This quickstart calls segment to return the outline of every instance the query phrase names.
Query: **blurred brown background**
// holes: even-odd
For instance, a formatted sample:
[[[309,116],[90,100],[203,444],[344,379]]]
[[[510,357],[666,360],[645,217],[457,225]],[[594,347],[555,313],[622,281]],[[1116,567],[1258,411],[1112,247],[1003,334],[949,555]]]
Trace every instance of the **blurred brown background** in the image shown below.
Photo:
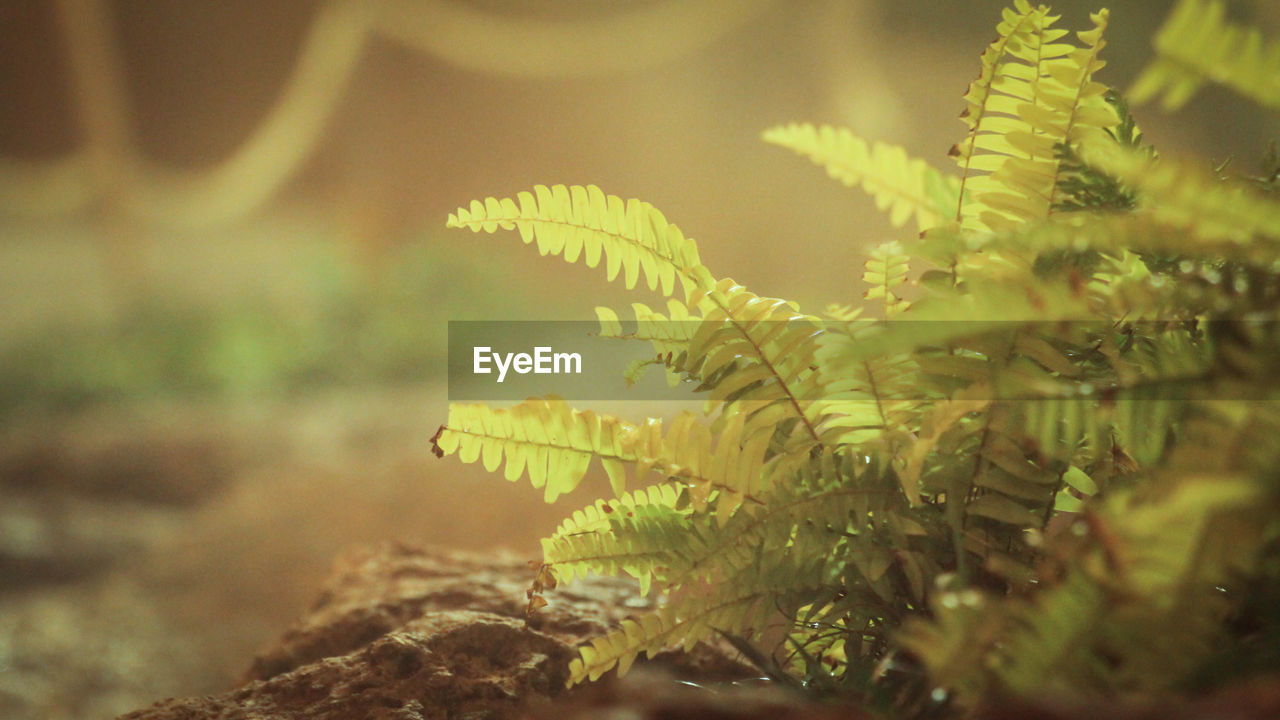
[[[894,233],[867,199],[827,179],[821,169],[758,140],[763,128],[796,119],[847,126],[866,137],[894,142],[943,169],[961,127],[955,115],[1005,2],[938,3],[925,0],[571,0],[543,3],[485,0],[333,2],[222,0],[0,2],[0,684],[0,717],[107,717],[164,696],[228,687],[258,647],[308,603],[333,554],[350,543],[400,539],[472,548],[505,546],[534,558],[537,538],[602,488],[598,483],[549,508],[534,490],[430,457],[427,440],[447,412],[441,360],[447,320],[588,318],[594,305],[656,300],[602,283],[602,272],[539,257],[512,237],[443,230],[445,215],[474,197],[511,195],[536,183],[597,184],[609,193],[649,200],[695,239],[712,272],[812,309],[858,300],[863,252]],[[1137,109],[1148,138],[1169,154],[1193,154],[1250,171],[1278,127],[1227,92],[1208,90],[1177,116]],[[1149,39],[1172,4],[1161,0],[1113,2],[1105,81],[1126,87],[1149,56]],[[1277,34],[1280,4],[1258,0],[1233,4],[1233,13]],[[1092,3],[1054,2],[1065,28],[1085,29]]]

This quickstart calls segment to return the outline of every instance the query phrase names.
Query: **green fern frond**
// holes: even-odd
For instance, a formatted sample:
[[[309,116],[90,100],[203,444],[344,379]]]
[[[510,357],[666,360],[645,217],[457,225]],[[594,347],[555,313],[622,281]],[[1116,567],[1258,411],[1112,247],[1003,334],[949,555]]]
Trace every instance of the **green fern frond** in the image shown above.
[[[1054,203],[1050,211],[1073,212],[1128,212],[1138,205],[1134,190],[1113,177],[1089,165],[1081,159],[1078,147],[1064,143],[1056,147],[1061,159]],[[1154,156],[1154,149],[1143,145],[1143,135],[1123,98],[1113,89],[1109,89],[1103,97],[1115,112],[1119,120],[1115,126],[1107,129],[1107,133],[1120,147]]]
[[[764,141],[790,149],[824,167],[831,177],[850,187],[858,186],[875,199],[878,209],[890,212],[890,222],[896,227],[901,227],[914,215],[917,227],[922,232],[950,220],[959,201],[959,179],[945,175],[921,160],[910,158],[901,147],[880,143],[870,144],[847,129],[828,126],[815,127],[811,124],[793,123],[768,129],[763,135]]]
[[[580,657],[570,663],[569,686],[587,680],[594,681],[616,667],[619,676],[625,675],[636,658],[642,652],[649,656],[663,649],[683,646],[689,648],[717,632],[734,632],[757,624],[762,611],[759,592],[749,592],[725,598],[690,598],[674,602],[651,613],[623,621],[618,629],[579,648]]]
[[[884,449],[897,434],[909,433],[920,410],[920,403],[926,397],[920,384],[919,369],[914,357],[907,353],[889,354],[872,358],[856,359],[855,352],[862,333],[851,327],[845,332],[834,326],[822,337],[821,346],[815,354],[820,384],[823,389],[824,438],[830,446],[845,445],[867,453],[874,448]]]
[[[913,219],[925,233],[874,248],[864,266],[865,309],[832,304],[822,319],[709,274],[691,241],[648,204],[606,196],[595,187],[540,187],[511,199],[477,201],[450,217],[450,225],[480,231],[514,229],[541,250],[664,292],[666,308],[632,305],[634,325],[599,307],[600,335],[648,343],[653,353],[629,367],[628,378],[655,364],[706,397],[703,413],[631,423],[576,410],[551,397],[500,410],[454,404],[435,448],[545,488],[548,501],[576,486],[597,456],[611,479],[614,495],[573,513],[543,544],[543,560],[528,595],[530,612],[547,603],[543,592],[588,573],[628,574],[656,597],[657,611],[632,619],[580,649],[570,683],[626,671],[638,656],[729,635],[737,645],[777,639],[765,667],[803,675],[813,686],[888,698],[893,714],[918,715],[937,687],[956,692],[960,708],[996,697],[1081,689],[1113,696],[1184,682],[1224,631],[1223,613],[1240,605],[1233,582],[1249,574],[1275,531],[1275,468],[1280,465],[1280,329],[1280,215],[1271,163],[1262,178],[1237,183],[1166,159],[1156,163],[1122,102],[1096,81],[1108,13],[1093,14],[1091,28],[1070,38],[1046,7],[1013,0],[965,98],[966,137],[953,149],[963,174],[955,181],[890,146],[869,144],[844,130],[795,124],[768,130],[765,139],[807,156],[843,182],[865,189],[898,227]],[[1141,81],[1169,100],[1211,78],[1194,65]],[[1204,0],[1185,0],[1171,21],[1178,51],[1212,45],[1208,38],[1177,39]],[[1244,50],[1224,51],[1225,62],[1272,68],[1255,33]],[[903,649],[924,672],[900,681],[880,671]],[[626,493],[626,483],[652,474],[660,483]],[[1221,14],[1198,20],[1220,35]],[[1267,98],[1271,81],[1249,80]],[[905,289],[914,268],[920,293]]]
[[[1201,253],[1221,251],[1222,245],[1245,246],[1252,242],[1265,241],[1268,255],[1274,254],[1280,241],[1280,202],[1257,190],[1249,183],[1223,180],[1210,173],[1167,158],[1154,160],[1144,155],[1112,147],[1084,147],[1084,155],[1089,163],[1137,190],[1140,199],[1139,212],[1149,216],[1160,225],[1183,233],[1201,242]]]
[[[510,408],[494,409],[484,405],[451,403],[447,421],[435,438],[435,450],[439,456],[457,453],[463,463],[482,461],[487,471],[494,472],[505,463],[505,477],[512,482],[527,473],[533,488],[544,488],[547,502],[576,488],[585,474],[593,457],[598,458],[606,471],[615,494],[623,494],[626,482],[625,465],[638,459],[627,448],[627,436],[635,431],[635,426],[611,416],[574,409],[558,398],[532,399]]]
[[[689,355],[704,380],[719,378],[709,389],[711,402],[741,402],[749,404],[751,415],[744,429],[744,437],[750,439],[762,432],[771,433],[783,419],[795,420],[798,445],[788,450],[801,455],[822,441],[818,429],[820,418],[815,416],[809,400],[814,390],[813,354],[822,331],[819,319],[799,312],[792,303],[758,296],[726,278],[710,291],[698,291],[691,295],[690,306],[703,299],[711,307],[690,344]]]
[[[916,438],[901,454],[905,461],[899,476],[904,492],[914,506],[920,504],[926,462],[943,443],[945,438],[953,434],[962,421],[971,420],[984,414],[991,402],[990,389],[983,385],[973,385],[935,404],[922,418]],[[940,492],[956,494],[954,484],[940,488]],[[936,480],[930,480],[934,485],[943,485]],[[958,526],[959,516],[952,519]]]
[[[895,497],[893,486],[887,481],[868,476],[850,454],[837,460],[829,453],[798,473],[793,483],[773,487],[766,504],[732,516],[726,522],[702,525],[694,523],[692,530],[697,539],[691,543],[691,550],[672,559],[672,578],[682,583],[721,580],[728,574],[745,571],[758,563],[762,552],[782,552],[799,544],[807,545],[806,537],[815,538],[814,543],[830,546],[852,526],[862,526],[873,511],[886,509]]]
[[[983,56],[983,73],[968,91],[965,121],[970,125],[970,136],[952,151],[964,169],[963,187],[969,194],[962,202],[959,215],[964,230],[992,231],[1047,217],[1054,204],[1061,158],[1056,148],[1103,135],[1120,120],[1104,99],[1106,87],[1091,78],[1105,64],[1098,58],[1107,21],[1105,9],[1091,16],[1094,28],[1076,34],[1083,47],[1057,42],[1068,33],[1051,27],[1057,18],[1020,0],[1016,12],[1009,11],[998,29],[999,37]]]
[[[690,508],[681,508],[685,490],[676,484],[662,483],[619,496],[611,500],[600,500],[567,518],[552,536],[542,539],[543,561],[561,584],[592,572],[613,575],[625,572],[639,580],[641,595],[647,595],[654,575],[661,577],[671,557],[681,555],[687,535],[684,528],[689,522]]]
[[[761,498],[768,490],[769,474],[764,471],[765,453],[770,439],[768,435],[745,436],[746,413],[730,413],[715,433],[692,413],[681,413],[664,431],[663,424],[656,420],[639,425],[631,441],[634,452],[643,459],[639,465],[645,470],[651,468],[668,478],[686,485],[694,510],[702,512],[714,494],[716,499],[716,516],[723,524],[744,501],[761,504]]]
[[[986,281],[966,287],[967,292],[925,297],[916,302],[895,321],[871,326],[858,333],[856,343],[842,343],[841,360],[848,365],[913,351],[920,348],[942,346],[962,338],[1007,331],[1023,323],[1091,320],[1095,316],[1084,288],[1074,286],[1068,281],[1015,274],[994,267],[988,269]]]
[[[1133,102],[1140,103],[1159,97],[1165,110],[1175,110],[1185,104],[1204,84],[1212,82],[1224,85],[1272,109],[1280,109],[1280,42],[1266,42],[1257,28],[1246,28],[1227,21],[1225,4],[1219,0],[1181,0],[1154,38],[1156,57],[1141,73],[1128,93]]]
[[[1195,667],[1186,657],[1204,654],[1206,635],[1220,632],[1221,596],[1212,589],[1229,574],[1229,549],[1210,544],[1206,532],[1215,518],[1247,512],[1258,488],[1230,477],[1166,477],[1162,494],[1144,498],[1132,492],[1110,498],[1088,522],[1103,541],[1080,549],[1063,577],[1028,598],[999,598],[969,590],[941,594],[933,599],[934,618],[929,624],[914,620],[899,636],[900,643],[923,661],[934,681],[961,693],[961,704],[968,705],[992,691],[1019,694],[1100,688],[1135,690],[1167,689]],[[1254,531],[1246,520],[1242,533]]]
[[[1012,68],[1005,58],[1011,47],[1026,43],[1044,22],[1045,8],[1032,9],[1027,0],[1015,0],[1015,9],[1004,8],[1002,20],[997,27],[997,39],[982,53],[980,74],[969,86],[964,97],[966,106],[960,117],[969,129],[967,137],[952,149],[951,154],[962,167],[962,184],[967,179],[977,147],[978,136],[988,119],[988,112],[1003,112],[1012,115],[1013,107],[992,94],[993,89],[999,87]],[[1010,125],[1007,121],[996,124]]]
[[[866,300],[879,300],[883,305],[883,316],[887,319],[903,311],[909,306],[909,302],[898,295],[898,288],[906,283],[910,265],[910,257],[897,241],[883,243],[872,250],[866,263],[862,280],[872,287],[862,295]]]
[[[448,217],[447,227],[489,232],[517,229],[526,245],[536,241],[540,254],[559,255],[572,264],[580,259],[589,267],[595,267],[604,259],[608,280],[614,280],[621,271],[627,289],[635,287],[642,273],[649,288],[653,290],[660,286],[664,295],[671,297],[677,277],[686,293],[698,288],[710,289],[715,281],[700,261],[695,243],[648,203],[606,195],[596,186],[537,186],[532,192],[520,192],[516,198],[487,198],[459,209]]]
[[[701,379],[697,368],[691,364],[688,357],[689,344],[698,329],[699,320],[693,317],[684,303],[674,299],[667,299],[668,314],[664,315],[651,309],[643,303],[633,303],[632,308],[637,325],[635,333],[624,333],[618,315],[608,308],[597,306],[596,311],[601,328],[599,333],[603,337],[648,341],[657,353],[654,358],[638,362],[624,374],[630,384],[636,382],[640,374],[648,365],[661,364],[666,368],[669,386],[675,387],[682,377],[691,380]]]

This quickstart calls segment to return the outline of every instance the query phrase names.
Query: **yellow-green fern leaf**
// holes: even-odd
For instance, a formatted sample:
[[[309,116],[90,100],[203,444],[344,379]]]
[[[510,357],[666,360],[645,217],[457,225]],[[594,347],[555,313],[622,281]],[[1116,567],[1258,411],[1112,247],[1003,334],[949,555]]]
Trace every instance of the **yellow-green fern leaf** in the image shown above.
[[[1089,163],[1137,190],[1139,194],[1139,214],[1147,216],[1159,225],[1182,231],[1201,252],[1227,252],[1233,255],[1258,253],[1260,257],[1272,257],[1280,238],[1280,204],[1245,183],[1220,179],[1207,171],[1167,158],[1155,160],[1146,155],[1125,150],[1116,145],[1085,146],[1083,154]],[[1177,242],[1176,238],[1169,238],[1170,246]]]
[[[619,676],[624,675],[641,652],[651,656],[661,650],[681,646],[689,648],[718,631],[731,633],[756,624],[757,616],[761,615],[760,592],[728,593],[729,597],[689,598],[674,602],[651,613],[622,621],[618,629],[579,648],[580,656],[571,662],[568,686],[588,680],[594,681],[616,667]]]
[[[788,148],[824,167],[830,176],[849,186],[859,186],[874,198],[879,209],[889,211],[891,223],[899,228],[914,215],[918,229],[924,231],[951,219],[959,200],[959,179],[952,176],[944,175],[921,160],[912,158],[900,147],[883,143],[870,144],[847,129],[793,123],[768,129],[762,136],[765,141]]]
[[[626,437],[634,431],[634,426],[611,416],[573,409],[557,397],[531,400],[509,408],[495,409],[479,404],[450,404],[448,421],[435,437],[435,449],[441,456],[456,452],[464,463],[482,461],[487,471],[494,472],[505,463],[505,477],[514,482],[526,473],[535,488],[544,488],[547,503],[576,488],[585,474],[593,456],[600,460],[608,475],[615,494],[622,494],[626,481],[625,464],[636,460],[627,449]]]
[[[815,357],[823,393],[822,399],[824,416],[823,437],[828,445],[852,446],[866,453],[878,447],[882,449],[898,435],[908,434],[920,411],[924,389],[920,386],[919,367],[909,353],[893,353],[871,358],[855,358],[853,352],[859,342],[859,333],[854,326],[842,333],[834,328],[824,335]]]
[[[983,169],[982,162],[975,162],[975,153],[980,135],[985,132],[1000,132],[1000,125],[1009,125],[1008,121],[1002,121],[987,127],[989,113],[999,111],[1007,115],[1012,113],[1013,105],[992,92],[1010,70],[1011,66],[1006,57],[1009,46],[1025,43],[1044,22],[1044,9],[1032,9],[1027,0],[1016,0],[1015,9],[1004,8],[1002,21],[997,25],[997,39],[982,53],[980,74],[970,85],[964,97],[965,105],[961,118],[969,129],[967,137],[951,149],[951,154],[962,168],[961,189],[962,196],[971,170]],[[960,199],[958,197],[956,219],[961,219]]]
[[[870,289],[864,293],[863,298],[869,300],[877,300],[883,303],[883,311],[886,319],[908,308],[909,302],[897,295],[898,288],[906,283],[910,264],[910,257],[896,240],[878,245],[871,253],[866,263],[862,280],[870,285]]]
[[[689,355],[706,383],[711,383],[711,402],[742,402],[751,411],[743,436],[750,439],[760,432],[772,433],[778,424],[789,418],[797,421],[794,436],[796,443],[786,449],[800,456],[822,441],[817,427],[821,420],[811,402],[818,390],[812,357],[822,332],[819,319],[799,312],[792,303],[758,296],[726,278],[711,291],[693,293],[690,305],[697,301],[710,308],[690,345]]]
[[[1060,41],[1068,32],[1051,27],[1058,18],[1019,2],[1019,13],[1009,12],[1000,27],[1001,36],[983,57],[984,71],[966,97],[970,136],[952,151],[964,168],[965,197],[961,202],[960,218],[963,229],[981,231],[999,230],[1048,217],[1054,202],[1060,163],[1058,145],[1078,143],[1106,133],[1106,129],[1118,123],[1118,117],[1104,99],[1106,88],[1091,78],[1104,64],[1098,57],[1108,16],[1105,10],[1092,15],[1093,29],[1076,34],[1083,47]]]
[[[671,296],[678,277],[686,293],[698,288],[711,288],[715,281],[700,261],[695,243],[648,203],[606,195],[596,186],[538,186],[531,192],[520,192],[515,199],[489,197],[482,202],[477,200],[449,216],[447,226],[492,233],[499,229],[518,229],[525,244],[536,242],[540,254],[560,255],[568,262],[581,261],[594,268],[604,259],[608,280],[614,280],[621,272],[625,286],[634,289],[642,274],[650,290],[660,287],[664,295]]]
[[[1165,110],[1174,110],[1182,106],[1207,82],[1219,83],[1273,109],[1280,109],[1280,42],[1266,42],[1257,28],[1247,28],[1225,21],[1225,4],[1219,0],[1181,0],[1153,40],[1157,56],[1142,72],[1128,94],[1135,104],[1159,97]]]
[[[609,574],[628,573],[639,581],[641,594],[648,594],[651,581],[661,575],[669,557],[674,553],[680,554],[685,544],[688,509],[680,509],[684,489],[677,484],[664,483],[620,495],[616,499],[600,500],[567,518],[552,536],[542,540],[543,561],[561,584],[591,572]]]
[[[642,458],[641,467],[653,469],[687,486],[694,511],[703,511],[712,497],[716,498],[716,516],[722,525],[744,502],[762,504],[761,496],[767,491],[768,474],[763,469],[769,436],[761,433],[751,438],[744,437],[747,413],[730,412],[716,433],[692,413],[682,413],[664,430],[662,423],[656,420],[639,425],[632,437],[632,453]]]
[[[697,368],[688,364],[688,346],[698,327],[699,320],[693,317],[684,303],[674,299],[667,299],[668,314],[664,315],[651,309],[643,303],[633,303],[632,307],[637,325],[636,332],[624,333],[619,316],[609,308],[597,307],[596,311],[600,326],[600,336],[605,337],[646,341],[650,343],[656,352],[656,358],[638,361],[625,373],[629,383],[634,383],[642,371],[650,364],[665,364],[669,384],[673,387],[680,383],[681,373],[694,380],[698,377]]]

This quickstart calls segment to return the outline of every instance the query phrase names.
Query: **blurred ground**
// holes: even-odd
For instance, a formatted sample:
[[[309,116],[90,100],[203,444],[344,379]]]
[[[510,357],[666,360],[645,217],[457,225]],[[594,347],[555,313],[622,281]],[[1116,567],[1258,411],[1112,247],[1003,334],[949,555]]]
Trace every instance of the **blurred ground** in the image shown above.
[[[595,183],[613,194],[646,198],[695,238],[710,269],[768,295],[797,299],[808,309],[857,301],[863,252],[894,233],[866,199],[828,180],[820,170],[758,140],[764,127],[794,120],[845,125],[946,168],[946,150],[957,138],[959,101],[1005,2],[781,0],[661,62],[640,57],[602,75],[568,68],[534,77],[479,69],[383,36],[368,43],[311,151],[263,206],[231,222],[184,229],[132,217],[109,198],[64,214],[9,202],[0,224],[0,717],[111,717],[162,696],[214,692],[233,683],[252,655],[309,602],[337,549],[396,537],[474,550],[503,546],[531,557],[558,519],[597,494],[599,482],[549,508],[536,491],[430,455],[428,439],[447,413],[441,363],[448,319],[584,319],[596,303],[621,307],[637,297],[601,282],[602,272],[543,260],[514,239],[442,231],[445,215],[474,197],[511,194],[537,183]],[[104,2],[121,58],[132,151],[168,168],[201,169],[235,151],[279,97],[318,2]],[[0,5],[0,159],[48,162],[82,146],[84,133],[55,6],[84,9],[95,2]],[[1157,146],[1250,166],[1278,128],[1226,93],[1209,91],[1174,118],[1141,108],[1138,118]],[[1123,88],[1140,68],[1168,2],[1112,2],[1108,80]],[[515,2],[455,0],[458,6],[499,17],[549,22],[643,11],[653,0],[567,2],[533,11]],[[1084,28],[1092,2],[1055,2],[1067,27]],[[1277,5],[1261,0],[1236,9],[1276,31]]]

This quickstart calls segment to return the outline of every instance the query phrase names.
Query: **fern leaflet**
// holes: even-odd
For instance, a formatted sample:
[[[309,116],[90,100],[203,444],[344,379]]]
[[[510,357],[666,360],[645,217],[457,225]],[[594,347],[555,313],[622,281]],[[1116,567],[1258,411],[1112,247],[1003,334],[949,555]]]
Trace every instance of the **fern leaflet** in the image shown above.
[[[901,147],[880,143],[871,144],[844,128],[837,129],[826,125],[816,128],[810,124],[793,123],[768,129],[762,136],[765,141],[793,150],[825,168],[830,176],[848,186],[859,186],[874,198],[879,209],[889,211],[891,224],[900,228],[914,215],[918,230],[924,231],[948,221],[959,201],[959,182],[957,178],[944,175],[921,160],[909,157]]]

